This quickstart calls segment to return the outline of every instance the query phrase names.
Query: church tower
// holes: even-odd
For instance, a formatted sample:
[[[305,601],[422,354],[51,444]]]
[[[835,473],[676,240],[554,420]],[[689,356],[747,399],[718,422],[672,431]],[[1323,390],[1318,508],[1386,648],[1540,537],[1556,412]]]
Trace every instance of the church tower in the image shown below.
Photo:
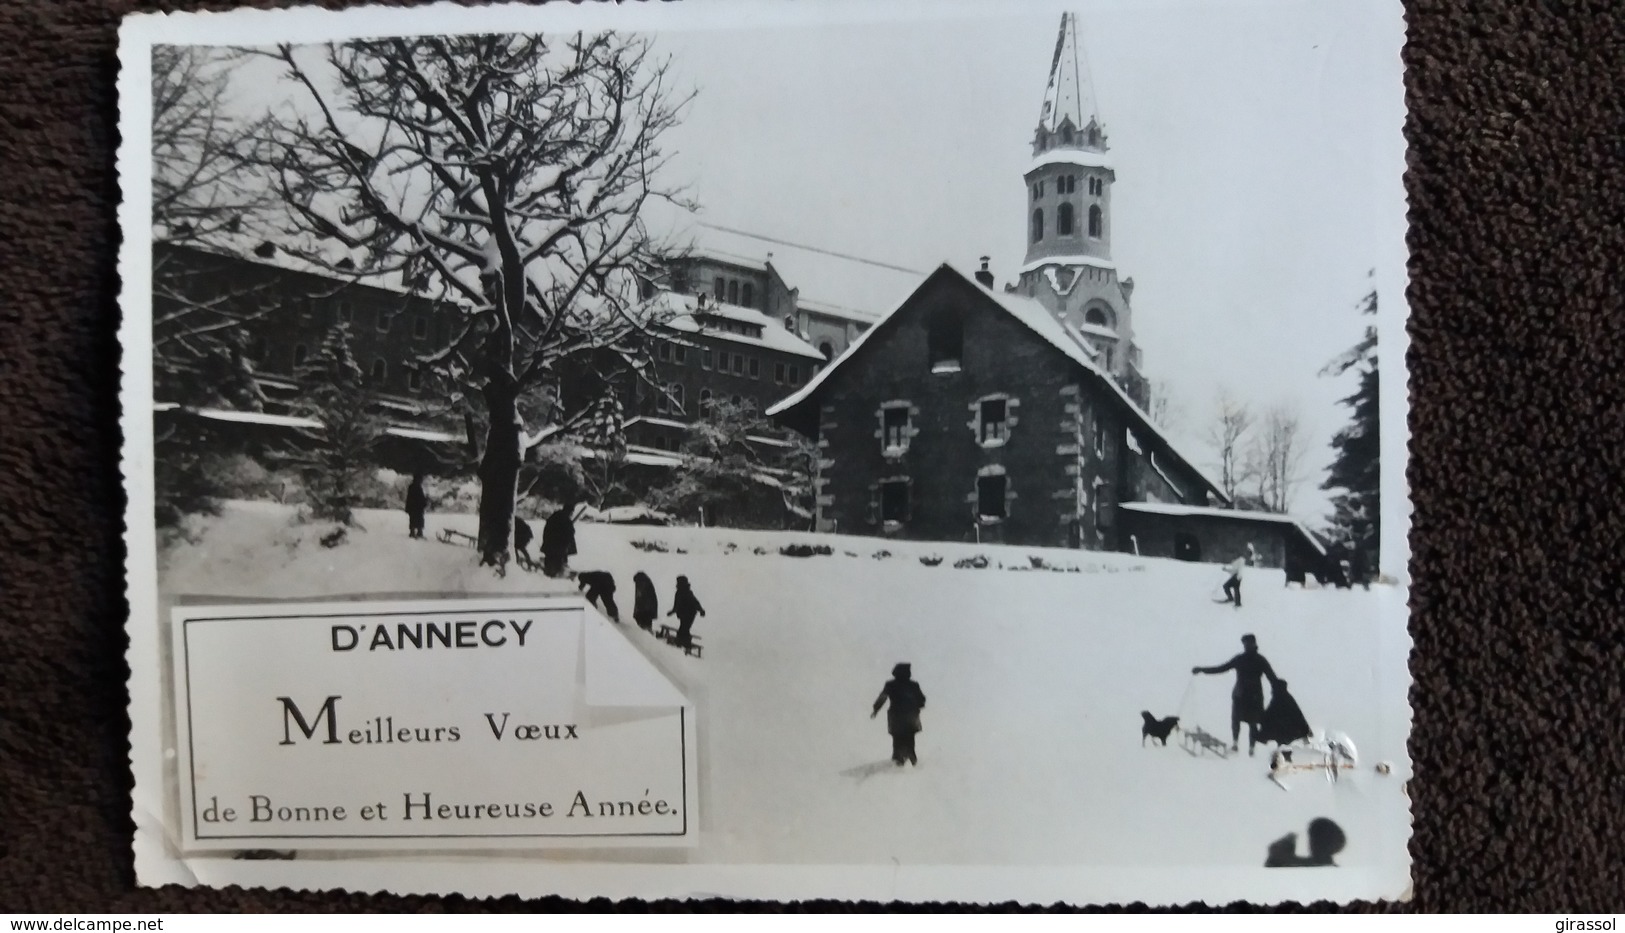
[[[1078,47],[1075,14],[1063,13],[1040,118],[1032,144],[1033,159],[1025,175],[1027,198],[1027,251],[1016,290],[1043,303],[1068,329],[1095,350],[1095,364],[1115,378],[1139,405],[1147,405],[1147,386],[1140,372],[1140,352],[1133,340],[1131,307],[1132,279],[1120,279],[1111,254],[1111,193],[1115,178],[1105,131],[1099,117],[1087,64]]]

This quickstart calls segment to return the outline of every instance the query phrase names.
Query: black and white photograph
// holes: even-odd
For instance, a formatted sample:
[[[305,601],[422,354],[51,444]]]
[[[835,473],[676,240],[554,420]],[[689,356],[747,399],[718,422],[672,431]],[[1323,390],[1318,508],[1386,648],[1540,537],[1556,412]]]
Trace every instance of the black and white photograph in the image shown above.
[[[1408,694],[1403,17],[1398,2],[686,2],[252,12],[130,17],[121,39],[123,385],[136,872],[142,882],[432,893],[1107,904],[1387,900],[1409,897]]]

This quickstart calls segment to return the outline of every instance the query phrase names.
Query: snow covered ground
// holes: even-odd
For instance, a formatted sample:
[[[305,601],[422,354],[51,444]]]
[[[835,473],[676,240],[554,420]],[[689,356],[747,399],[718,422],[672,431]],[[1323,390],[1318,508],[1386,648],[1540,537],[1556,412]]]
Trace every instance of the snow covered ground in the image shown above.
[[[581,525],[574,570],[609,569],[619,582],[624,634],[695,701],[699,718],[702,837],[689,860],[703,864],[950,865],[1255,868],[1274,839],[1303,830],[1316,817],[1332,817],[1349,835],[1340,866],[1396,864],[1408,839],[1404,614],[1383,608],[1401,595],[1390,587],[1350,591],[1286,589],[1279,571],[1249,570],[1241,609],[1214,603],[1223,574],[1216,566],[1065,550],[885,541],[873,538],[714,529]],[[346,544],[330,549],[316,545],[324,526],[298,526],[290,508],[262,503],[232,503],[195,538],[163,554],[159,582],[165,594],[309,597],[356,593],[532,593],[569,586],[511,568],[504,579],[476,566],[473,551],[432,540],[442,527],[474,532],[472,515],[430,515],[427,540],[408,540],[403,512],[364,512]],[[1167,747],[1141,746],[1141,709],[1228,737],[1230,675],[1192,677],[1191,666],[1220,664],[1235,654],[1249,631],[1316,727],[1346,732],[1358,744],[1361,767],[1334,786],[1314,774],[1295,777],[1286,792],[1267,780],[1268,757],[1192,757],[1174,734]],[[676,575],[687,575],[708,613],[694,627],[705,647],[704,659],[688,658],[631,625],[632,574],[649,572],[667,610]],[[871,703],[898,661],[908,661],[927,696],[917,769],[891,766],[884,716],[870,720]],[[798,558],[779,555],[780,546],[798,542],[829,545],[833,554]],[[983,569],[953,565],[978,554],[989,560]],[[1033,558],[1078,572],[1032,569]],[[1378,761],[1393,762],[1393,775],[1375,774]]]

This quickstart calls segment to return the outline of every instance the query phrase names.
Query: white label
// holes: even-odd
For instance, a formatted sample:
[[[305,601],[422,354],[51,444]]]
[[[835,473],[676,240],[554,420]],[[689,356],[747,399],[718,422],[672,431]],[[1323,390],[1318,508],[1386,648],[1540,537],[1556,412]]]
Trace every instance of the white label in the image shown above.
[[[696,831],[693,710],[680,692],[612,625],[574,596],[423,601],[184,606],[173,611],[179,780],[186,849],[515,848],[692,845]]]

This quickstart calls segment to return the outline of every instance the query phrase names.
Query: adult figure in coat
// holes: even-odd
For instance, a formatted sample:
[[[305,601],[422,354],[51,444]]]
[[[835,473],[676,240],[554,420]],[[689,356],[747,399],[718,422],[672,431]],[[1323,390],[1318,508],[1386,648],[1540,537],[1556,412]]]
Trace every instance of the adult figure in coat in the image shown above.
[[[634,576],[634,607],[633,616],[636,623],[645,630],[651,629],[654,620],[659,617],[658,598],[655,587],[651,579],[646,573],[639,571]]]
[[[576,504],[574,497],[566,497],[561,508],[552,514],[546,521],[543,528],[541,545],[544,574],[550,577],[558,577],[564,574],[569,557],[577,553],[573,515]]]
[[[1237,681],[1232,692],[1232,751],[1239,751],[1239,733],[1242,722],[1249,725],[1249,754],[1253,755],[1259,738],[1259,725],[1265,709],[1262,681],[1266,678],[1274,689],[1279,682],[1268,661],[1258,652],[1255,636],[1248,634],[1242,637],[1243,652],[1221,665],[1213,667],[1192,667],[1192,674],[1220,674],[1234,670]]]
[[[872,709],[871,718],[877,716],[881,708],[889,703],[888,714],[888,731],[892,738],[893,749],[892,758],[895,765],[902,766],[906,761],[917,766],[918,762],[915,747],[915,736],[922,728],[919,714],[925,705],[926,699],[918,683],[911,680],[911,666],[907,663],[900,663],[894,666],[891,680],[885,684]]]
[[[414,473],[405,498],[405,508],[409,521],[409,538],[422,538],[424,534],[425,516],[427,504],[426,494],[423,485],[424,478],[422,473]]]

